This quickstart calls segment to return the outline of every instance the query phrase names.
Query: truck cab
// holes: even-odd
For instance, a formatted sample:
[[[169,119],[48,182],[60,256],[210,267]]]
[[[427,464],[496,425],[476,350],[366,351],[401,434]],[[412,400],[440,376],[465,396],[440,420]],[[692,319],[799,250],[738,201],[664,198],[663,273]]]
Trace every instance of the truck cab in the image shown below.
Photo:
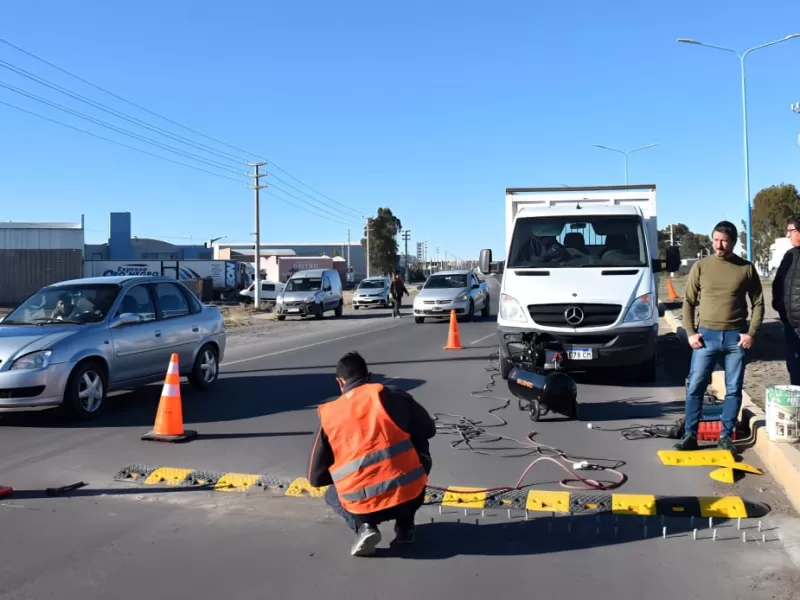
[[[662,264],[658,257],[655,185],[581,188],[531,188],[506,190],[506,254],[499,301],[498,328],[501,374],[505,380],[514,364],[517,342],[527,333],[545,335],[563,348],[565,369],[577,371],[629,367],[641,380],[652,381],[656,375],[656,350],[659,324],[658,285]],[[488,274],[496,269],[490,248],[481,251],[480,270]],[[674,255],[670,254],[668,270],[676,270]]]

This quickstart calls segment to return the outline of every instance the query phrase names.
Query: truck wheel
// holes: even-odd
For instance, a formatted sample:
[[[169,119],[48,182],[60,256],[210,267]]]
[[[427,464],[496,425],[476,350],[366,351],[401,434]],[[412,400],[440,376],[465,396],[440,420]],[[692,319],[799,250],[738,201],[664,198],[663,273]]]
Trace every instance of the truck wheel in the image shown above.
[[[343,313],[343,302],[341,299],[335,310],[335,317],[342,317]]]
[[[278,321],[285,321],[286,317],[285,315],[280,314],[276,317]]]
[[[653,357],[649,360],[635,367],[634,372],[636,379],[641,382],[648,383],[652,383],[657,380],[658,370],[658,356],[654,353]]]
[[[357,305],[353,305],[353,309],[355,310],[359,310],[360,307]]]
[[[501,357],[499,361],[500,371],[502,379],[507,380],[512,369],[512,364],[510,360]]]
[[[107,392],[107,377],[104,369],[98,362],[87,360],[76,367],[70,375],[64,394],[64,407],[71,416],[82,421],[89,421],[99,418],[104,411]]]
[[[415,322],[416,324],[420,324],[424,323],[425,319],[424,317],[415,317]]]

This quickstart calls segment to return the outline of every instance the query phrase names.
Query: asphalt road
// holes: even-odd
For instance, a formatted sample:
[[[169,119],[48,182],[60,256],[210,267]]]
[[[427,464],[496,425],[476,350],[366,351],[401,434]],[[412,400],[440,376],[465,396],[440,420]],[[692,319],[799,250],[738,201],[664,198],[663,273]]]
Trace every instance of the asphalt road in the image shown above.
[[[186,445],[141,442],[139,436],[153,425],[160,386],[117,397],[112,411],[91,427],[66,424],[47,414],[7,416],[0,420],[0,484],[16,487],[15,496],[1,501],[0,598],[80,597],[133,599],[145,594],[174,598],[253,597],[307,598],[320,593],[333,598],[365,597],[387,599],[443,595],[473,600],[502,591],[557,599],[643,597],[661,600],[706,596],[732,598],[790,598],[800,586],[790,556],[795,538],[795,517],[785,509],[785,501],[768,475],[727,486],[711,481],[707,469],[666,468],[657,461],[656,450],[670,446],[667,440],[621,441],[618,433],[596,429],[674,420],[682,409],[682,361],[669,361],[654,386],[629,385],[624,381],[581,381],[581,422],[533,422],[513,404],[495,413],[509,422],[496,432],[519,439],[535,430],[537,440],[575,455],[622,460],[629,480],[620,492],[683,495],[739,494],[769,502],[777,510],[764,521],[766,544],[753,528],[744,544],[735,523],[719,524],[717,542],[703,526],[695,542],[684,520],[667,521],[667,540],[657,520],[623,519],[615,535],[613,518],[575,517],[568,534],[567,519],[536,518],[526,522],[518,515],[422,510],[418,547],[401,553],[384,549],[382,559],[352,559],[348,553],[350,535],[317,499],[275,498],[260,492],[246,494],[131,486],[112,482],[115,472],[131,463],[290,476],[303,476],[317,421],[314,406],[337,391],[332,371],[340,354],[353,349],[364,354],[375,376],[410,391],[432,413],[445,413],[496,424],[486,410],[503,405],[504,385],[498,385],[492,399],[471,394],[489,384],[488,357],[496,346],[491,320],[460,325],[463,351],[444,351],[447,323],[414,324],[411,318],[392,320],[385,311],[360,312],[345,319],[261,328],[234,334],[217,390],[203,395],[183,387],[185,426],[199,431],[200,437]],[[485,487],[514,485],[532,459],[506,443],[482,445],[483,455],[451,444],[456,438],[442,434],[433,440],[433,484]],[[524,483],[555,491],[566,473],[547,463],[534,466]],[[42,489],[83,480],[91,485],[65,497],[47,498]],[[676,338],[663,336],[665,353],[681,355]]]

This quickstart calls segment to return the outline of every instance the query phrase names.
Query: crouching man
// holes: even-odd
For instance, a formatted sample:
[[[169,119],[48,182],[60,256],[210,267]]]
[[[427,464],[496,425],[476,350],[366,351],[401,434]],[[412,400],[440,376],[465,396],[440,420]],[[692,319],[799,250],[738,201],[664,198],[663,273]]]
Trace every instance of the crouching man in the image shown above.
[[[319,406],[320,427],[311,454],[308,476],[309,481],[314,487],[329,486],[325,495],[326,503],[344,519],[356,536],[350,553],[354,556],[372,556],[382,537],[377,525],[394,520],[395,543],[412,543],[414,539],[414,521],[416,513],[424,501],[426,486],[432,465],[428,442],[436,433],[435,423],[427,411],[407,393],[397,388],[371,382],[367,364],[357,352],[351,352],[342,357],[337,364],[336,378],[342,394],[336,399]]]

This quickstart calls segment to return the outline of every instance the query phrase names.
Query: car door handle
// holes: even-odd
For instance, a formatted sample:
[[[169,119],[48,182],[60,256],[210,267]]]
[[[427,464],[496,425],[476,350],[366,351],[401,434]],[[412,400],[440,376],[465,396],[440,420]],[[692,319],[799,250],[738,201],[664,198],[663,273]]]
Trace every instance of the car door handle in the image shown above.
[[[156,332],[155,330],[155,337],[161,337],[162,333],[162,331],[161,330],[157,330]]]

